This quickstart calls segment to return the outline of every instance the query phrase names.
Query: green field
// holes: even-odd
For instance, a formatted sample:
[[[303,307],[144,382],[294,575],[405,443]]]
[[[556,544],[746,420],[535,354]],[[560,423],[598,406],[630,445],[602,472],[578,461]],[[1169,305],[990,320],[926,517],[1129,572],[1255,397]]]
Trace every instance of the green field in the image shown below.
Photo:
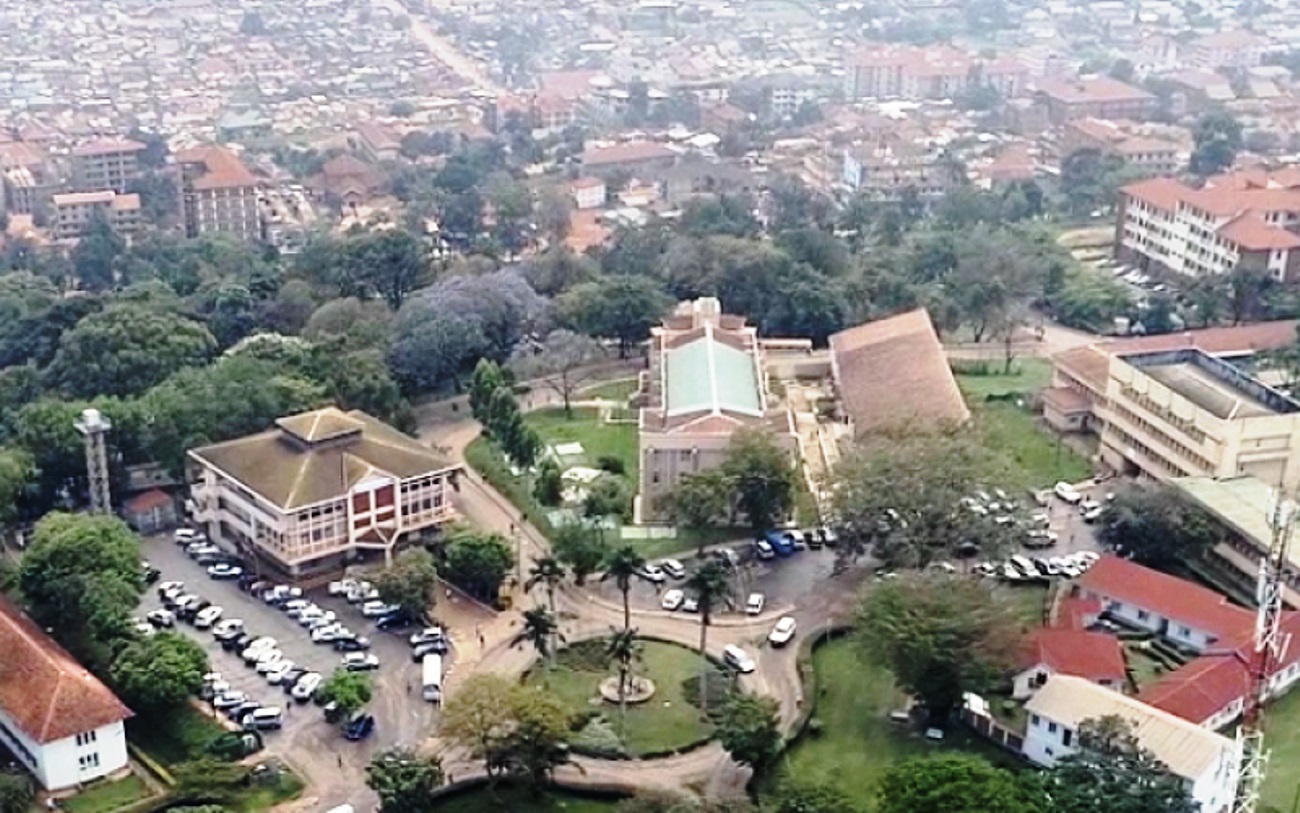
[[[638,383],[636,379],[625,379],[599,384],[580,391],[576,398],[581,400],[604,399],[624,403],[637,391]]]
[[[127,722],[128,738],[138,747],[165,766],[171,766],[202,756],[208,744],[225,731],[218,722],[191,706],[186,706],[160,717],[138,717]]]
[[[1263,807],[1271,806],[1282,811],[1292,811],[1300,786],[1300,688],[1293,688],[1289,693],[1268,707],[1266,725],[1266,744],[1270,751],[1270,758],[1262,795]]]
[[[616,801],[583,797],[555,791],[548,791],[538,794],[512,787],[502,787],[495,790],[482,789],[450,797],[437,803],[439,813],[612,813],[617,805]]]
[[[1045,387],[1051,382],[1051,363],[1043,359],[1030,358],[1013,360],[1013,373],[1009,375],[997,374],[981,375],[957,373],[956,377],[959,385],[969,401],[973,403],[983,401],[988,395],[998,396],[1013,393],[1021,393],[1032,394]],[[990,370],[998,371],[1002,370],[1002,362],[998,359],[993,359],[988,362]]]
[[[818,647],[812,658],[818,687],[813,715],[823,726],[819,735],[804,734],[787,753],[785,770],[813,783],[834,785],[861,804],[874,796],[877,783],[890,764],[905,758],[959,749],[987,756],[1003,764],[1012,764],[1012,757],[977,739],[962,726],[951,726],[944,744],[926,742],[918,731],[889,722],[888,712],[901,707],[905,699],[885,667],[865,661],[852,638],[843,638]]]
[[[648,640],[642,642],[642,663],[634,671],[653,680],[656,687],[654,697],[646,703],[628,706],[624,739],[627,750],[634,755],[664,751],[691,744],[708,736],[712,731],[712,725],[700,719],[699,710],[685,699],[682,684],[686,679],[699,673],[700,661],[698,653],[677,645]],[[540,664],[529,673],[527,682],[545,686],[565,701],[576,714],[600,707],[616,733],[620,730],[621,711],[613,704],[593,705],[593,699],[599,697],[598,687],[601,681],[617,673],[599,654],[591,658],[592,649],[603,646],[604,641],[593,641],[563,650],[558,654],[556,669],[548,670]]]
[[[630,489],[635,489],[639,470],[637,426],[628,424],[605,424],[600,422],[594,409],[574,409],[571,419],[566,417],[563,410],[547,408],[525,414],[526,423],[537,431],[548,446],[577,442],[582,444],[584,451],[580,461],[565,459],[568,465],[582,464],[596,469],[602,457],[616,458],[623,463],[624,477]]]
[[[84,790],[61,803],[61,807],[71,813],[106,813],[144,798],[150,794],[142,779],[133,774],[119,781],[94,783]]]
[[[1010,480],[1007,485],[1019,490],[1049,488],[1057,481],[1078,482],[1092,476],[1092,470],[1087,460],[1046,429],[1039,426],[1033,413],[1012,403],[1002,402],[988,402],[981,404],[972,404],[971,409],[977,426],[984,436],[986,446],[1001,453],[1005,458]]]

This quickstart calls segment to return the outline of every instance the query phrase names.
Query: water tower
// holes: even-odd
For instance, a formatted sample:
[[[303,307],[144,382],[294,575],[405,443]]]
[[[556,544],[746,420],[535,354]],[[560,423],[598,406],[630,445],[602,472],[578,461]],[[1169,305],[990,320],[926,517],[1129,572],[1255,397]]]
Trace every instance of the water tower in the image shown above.
[[[97,409],[87,408],[74,423],[75,427],[84,439],[89,487],[91,513],[111,513],[111,498],[106,443],[106,436],[112,427],[111,422]]]

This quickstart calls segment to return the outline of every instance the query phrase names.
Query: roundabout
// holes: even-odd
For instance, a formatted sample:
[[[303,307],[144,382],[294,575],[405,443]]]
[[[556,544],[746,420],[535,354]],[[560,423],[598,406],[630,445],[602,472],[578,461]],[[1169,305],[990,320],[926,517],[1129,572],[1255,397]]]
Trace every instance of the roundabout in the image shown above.
[[[705,743],[713,737],[714,723],[701,712],[699,690],[701,659],[698,652],[681,645],[653,639],[640,639],[640,654],[631,667],[628,683],[620,698],[618,664],[607,653],[608,638],[595,637],[573,643],[558,651],[553,668],[544,661],[535,662],[524,677],[527,684],[542,686],[563,699],[573,713],[583,721],[573,744],[577,752],[595,756],[643,758],[684,751]],[[707,663],[709,711],[715,712],[735,688],[730,678],[711,660]]]

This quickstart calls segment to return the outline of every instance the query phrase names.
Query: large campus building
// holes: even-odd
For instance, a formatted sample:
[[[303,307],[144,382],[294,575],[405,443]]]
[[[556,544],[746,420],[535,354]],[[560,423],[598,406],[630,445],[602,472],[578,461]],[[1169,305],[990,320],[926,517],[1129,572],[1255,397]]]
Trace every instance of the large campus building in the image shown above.
[[[183,151],[175,155],[182,172],[182,207],[187,236],[194,237],[210,233],[225,234],[242,241],[255,242],[263,237],[258,195],[259,184],[256,178],[232,151],[224,147],[202,146]]]
[[[107,688],[9,600],[0,595],[0,711],[0,748],[12,754],[44,789],[58,792],[127,770],[128,757],[124,723],[133,713]]]
[[[189,451],[192,514],[212,538],[225,540],[293,578],[313,577],[341,569],[348,562],[370,551],[389,558],[397,547],[447,523],[454,517],[453,494],[460,467],[410,437],[359,411],[344,412],[332,407],[279,419],[270,431]]]
[[[1118,260],[1145,270],[1191,276],[1224,275],[1238,268],[1259,271],[1281,281],[1295,278],[1300,269],[1300,170],[1290,168],[1274,172],[1248,170],[1211,177],[1202,188],[1193,188],[1171,178],[1154,178],[1121,188],[1115,245]]]
[[[704,298],[682,304],[651,333],[648,368],[641,376],[639,429],[640,484],[636,514],[642,522],[663,518],[662,499],[682,477],[721,466],[733,434],[740,429],[759,428],[770,431],[775,441],[794,455],[798,445],[792,418],[784,403],[771,392],[764,366],[763,349],[755,327],[747,324],[743,317],[723,313],[718,299]]]
[[[1100,458],[1114,470],[1163,481],[1183,477],[1231,477],[1247,474],[1271,483],[1300,484],[1300,403],[1262,381],[1252,369],[1256,354],[1294,343],[1296,322],[1281,321],[1097,343],[1065,351],[1053,357],[1053,386],[1043,393],[1044,417],[1052,427],[1065,431],[1090,431],[1101,437]]]

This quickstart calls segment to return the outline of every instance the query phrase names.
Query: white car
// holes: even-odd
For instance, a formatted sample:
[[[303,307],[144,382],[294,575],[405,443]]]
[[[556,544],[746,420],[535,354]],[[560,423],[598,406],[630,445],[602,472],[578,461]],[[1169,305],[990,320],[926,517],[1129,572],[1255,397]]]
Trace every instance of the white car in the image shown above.
[[[334,596],[345,596],[357,588],[358,584],[357,580],[349,578],[329,582],[327,590],[329,595]]]
[[[683,612],[692,613],[699,613],[699,603],[697,598],[693,596],[686,596],[680,608]]]
[[[309,672],[300,678],[298,682],[293,686],[291,693],[294,699],[300,702],[306,702],[311,699],[316,690],[323,681],[323,677],[319,673]]]
[[[270,685],[279,685],[287,674],[296,668],[296,664],[292,660],[284,659],[280,659],[270,670],[266,672],[266,679]]]
[[[788,643],[794,636],[796,629],[796,622],[794,618],[789,616],[785,616],[780,618],[768,636],[768,640],[771,645],[775,647],[781,647]]]
[[[300,619],[300,625],[308,629],[313,631],[320,628],[333,625],[338,622],[333,611],[327,611],[323,615],[310,617],[305,619]]]
[[[764,540],[755,541],[755,552],[758,559],[763,560],[772,560],[775,556],[775,552],[770,543]]]
[[[194,626],[198,629],[207,629],[220,619],[224,611],[220,606],[213,605],[204,609],[197,613],[193,621]]]
[[[746,602],[746,613],[750,615],[757,615],[761,613],[765,605],[765,597],[763,593],[750,593]]]
[[[674,611],[680,608],[684,600],[685,596],[683,591],[679,589],[670,589],[664,593],[661,603],[662,609],[669,611]]]
[[[174,540],[177,544],[186,545],[205,538],[200,532],[189,528],[180,528],[175,530],[174,535]]]
[[[330,624],[311,630],[311,640],[316,643],[328,643],[338,639],[342,634],[345,628],[340,624]]]
[[[277,644],[275,639],[269,637],[257,638],[252,642],[241,653],[241,658],[247,663],[255,663],[261,653],[265,650],[274,649]]]
[[[663,570],[658,565],[651,563],[647,563],[641,567],[639,575],[643,578],[656,584],[659,584],[665,581],[666,577]]]
[[[395,605],[391,605],[384,602],[375,600],[364,603],[361,609],[362,615],[369,618],[378,618],[396,611],[401,608]]]
[[[756,665],[752,658],[741,648],[733,644],[729,644],[724,647],[724,654],[723,658],[726,665],[742,673],[749,673],[755,671]]]
[[[229,634],[243,629],[244,625],[243,620],[235,618],[229,618],[220,621],[214,625],[212,630],[214,635],[220,635]]]
[[[239,579],[243,574],[243,568],[227,563],[217,563],[207,568],[207,573],[211,578],[220,580]]]
[[[672,578],[679,580],[685,578],[686,574],[686,570],[684,566],[680,561],[673,559],[665,559],[659,565],[665,573]]]
[[[1053,490],[1058,497],[1064,501],[1072,505],[1076,505],[1083,500],[1083,495],[1074,488],[1071,484],[1063,481],[1056,483]]]
[[[379,661],[376,655],[362,652],[347,653],[342,659],[341,664],[347,671],[365,671],[377,669],[379,665]]]
[[[275,668],[285,659],[283,654],[279,649],[271,648],[259,654],[255,664],[255,670],[260,674],[265,675]]]
[[[157,629],[152,624],[147,621],[142,619],[137,619],[132,626],[133,631],[142,637],[152,637],[157,633]]]

